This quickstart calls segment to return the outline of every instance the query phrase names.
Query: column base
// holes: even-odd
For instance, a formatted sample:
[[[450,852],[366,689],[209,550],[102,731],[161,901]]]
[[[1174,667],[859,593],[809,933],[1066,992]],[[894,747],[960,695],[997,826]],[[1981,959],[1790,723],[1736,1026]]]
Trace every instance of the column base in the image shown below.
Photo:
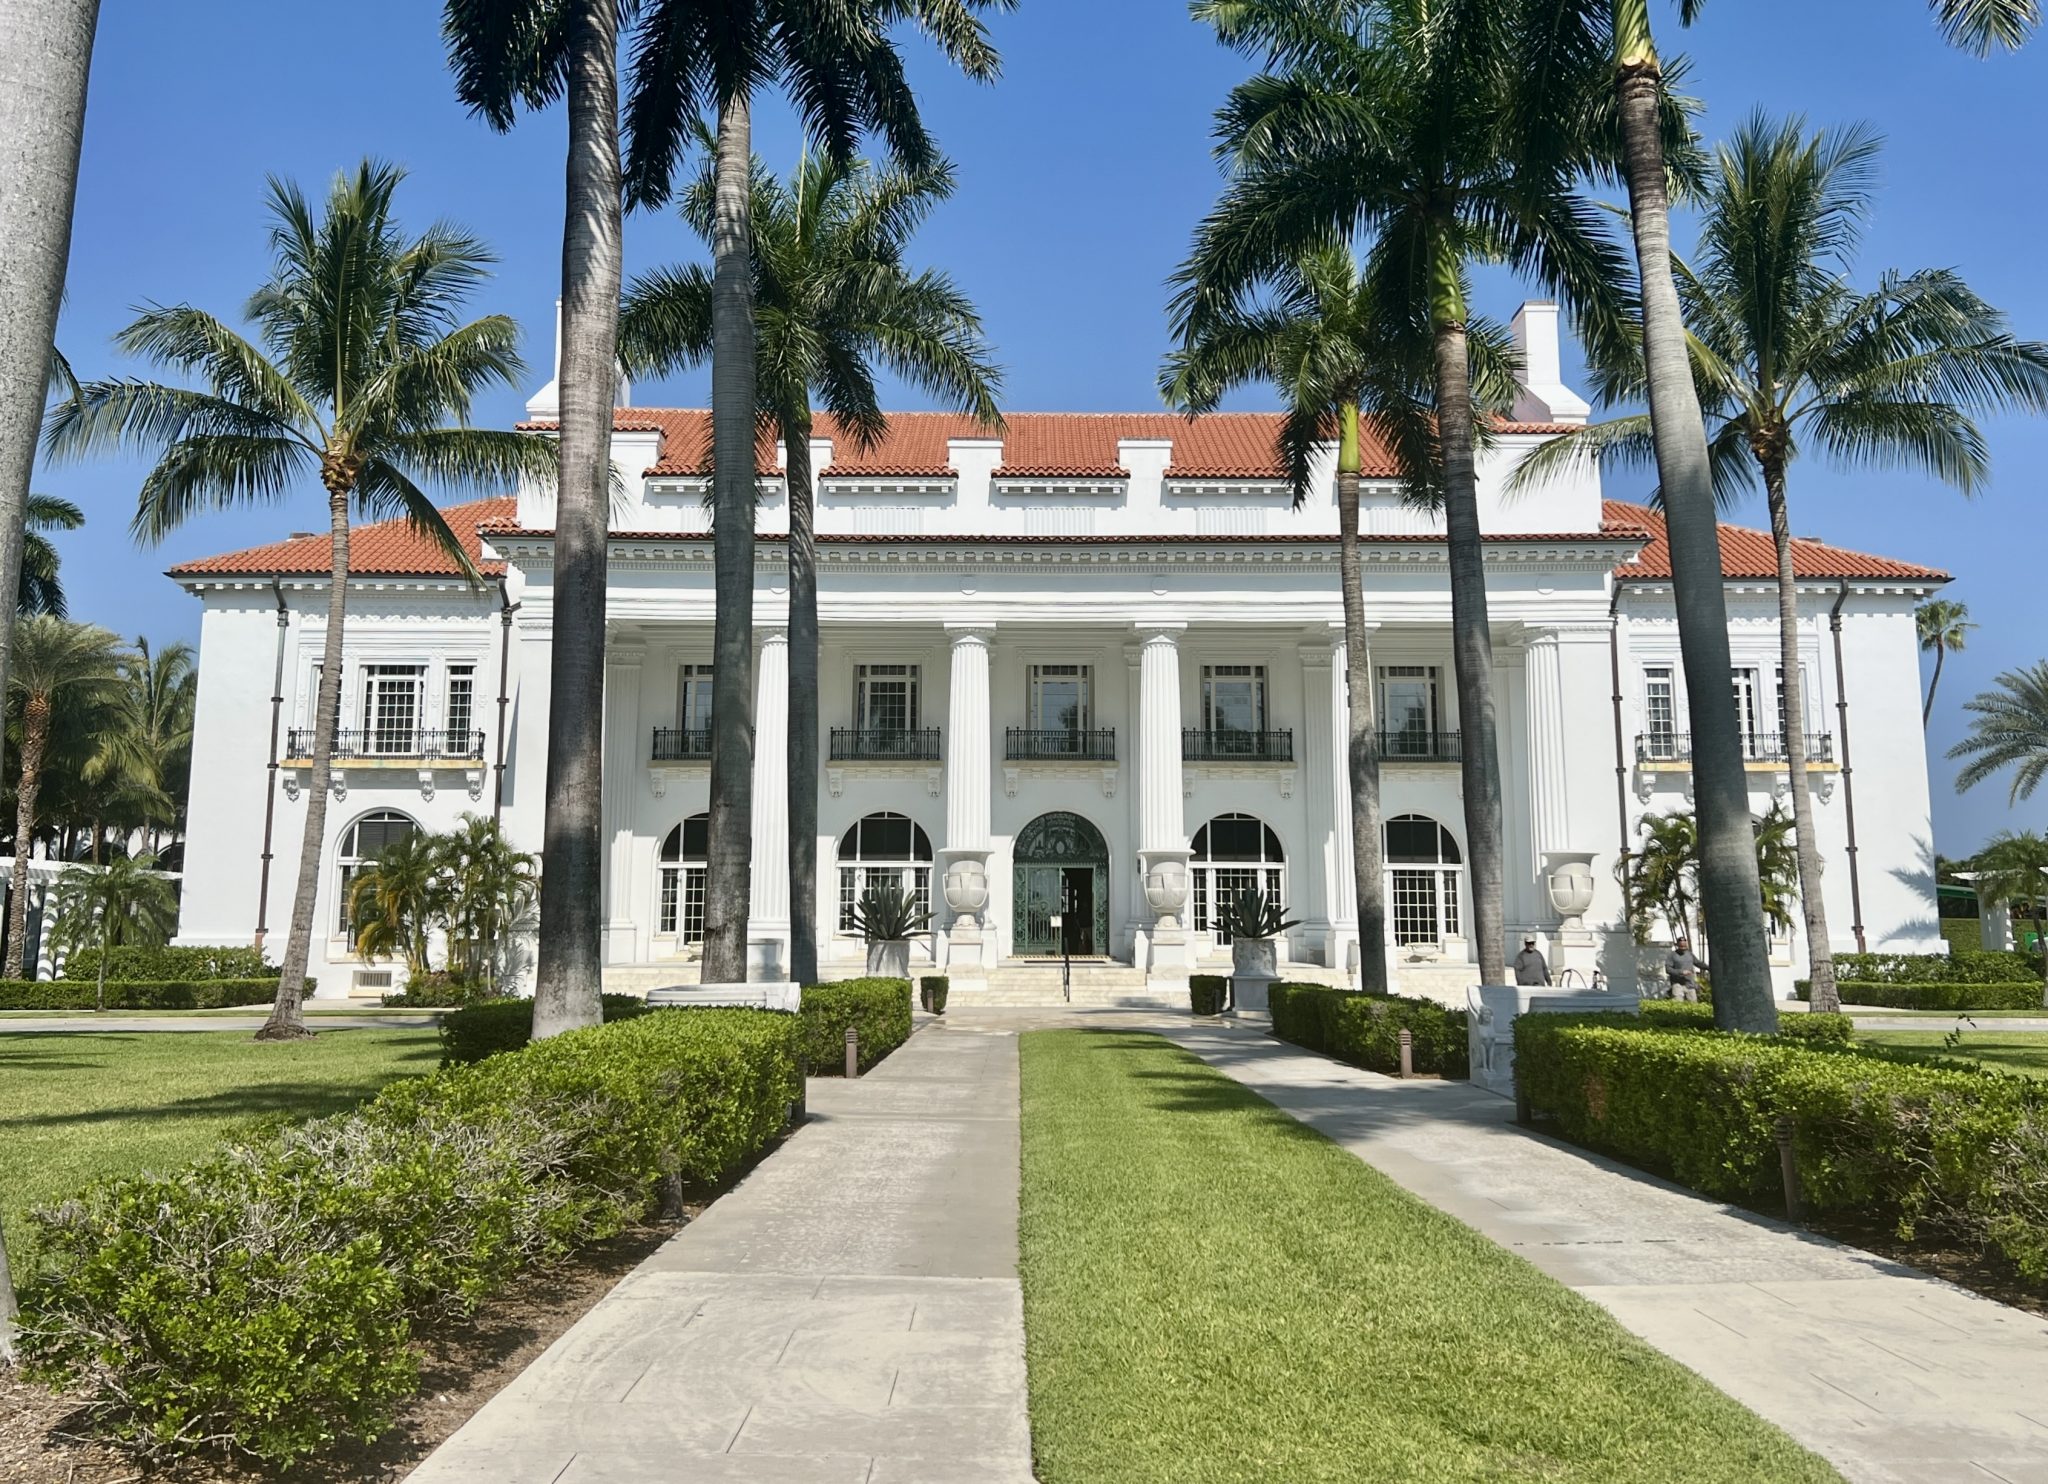
[[[780,983],[788,979],[789,933],[787,924],[751,924],[747,948],[747,978],[750,983]]]
[[[638,926],[630,920],[614,920],[606,923],[604,929],[604,961],[608,964],[628,964],[638,961]]]

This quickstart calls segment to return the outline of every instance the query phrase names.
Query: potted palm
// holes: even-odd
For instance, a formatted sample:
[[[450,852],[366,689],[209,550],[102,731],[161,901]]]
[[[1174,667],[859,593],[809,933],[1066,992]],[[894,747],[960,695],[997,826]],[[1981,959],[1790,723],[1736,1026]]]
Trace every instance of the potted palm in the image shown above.
[[[1278,937],[1298,922],[1285,916],[1285,909],[1256,888],[1245,888],[1223,910],[1223,927],[1232,940],[1233,970],[1233,999],[1236,1010],[1267,1010],[1267,988],[1277,977]]]
[[[930,916],[911,894],[894,884],[870,887],[860,898],[854,909],[854,925],[867,945],[867,973],[872,976],[909,979],[909,939],[928,930]]]

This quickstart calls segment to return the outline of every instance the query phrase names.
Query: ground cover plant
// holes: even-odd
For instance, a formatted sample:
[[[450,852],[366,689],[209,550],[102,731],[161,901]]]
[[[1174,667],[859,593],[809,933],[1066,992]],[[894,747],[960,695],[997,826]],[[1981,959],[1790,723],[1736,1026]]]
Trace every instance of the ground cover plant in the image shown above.
[[[1525,1262],[1410,1196],[1360,1161],[1162,1038],[1123,1032],[1048,1031],[1023,1036],[1021,1248],[1034,1449],[1043,1484],[1239,1484],[1243,1480],[1566,1481],[1596,1484],[1685,1479],[1690,1484],[1785,1484],[1838,1478],[1826,1464]]]

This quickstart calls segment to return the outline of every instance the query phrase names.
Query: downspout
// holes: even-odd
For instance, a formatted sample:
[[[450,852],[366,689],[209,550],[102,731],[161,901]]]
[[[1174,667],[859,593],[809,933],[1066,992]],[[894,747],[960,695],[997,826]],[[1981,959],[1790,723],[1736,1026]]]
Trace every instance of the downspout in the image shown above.
[[[504,782],[506,747],[506,725],[509,696],[509,645],[513,616],[519,606],[510,601],[506,578],[501,575],[498,581],[501,607],[500,676],[497,701],[493,822],[501,821],[504,800]]]
[[[258,916],[253,945],[260,955],[266,941],[268,892],[273,854],[272,848],[276,797],[279,790],[279,748],[285,652],[289,613],[279,581],[273,577],[272,588],[277,611],[277,634],[276,638],[265,816],[260,859]]]
[[[1627,764],[1624,738],[1622,678],[1619,638],[1619,602],[1623,588],[1617,581],[1610,605],[1610,646],[1612,718],[1615,764],[1617,816],[1620,845],[1618,861],[1625,911],[1633,912],[1632,856],[1627,801]]]
[[[1862,912],[1848,706],[1843,651],[1841,614],[1849,593],[1848,580],[1840,579],[1837,598],[1831,608],[1829,619],[1836,672],[1838,723],[1841,751],[1840,765],[1845,806],[1846,845],[1852,908],[1852,929],[1859,954],[1868,951]]]

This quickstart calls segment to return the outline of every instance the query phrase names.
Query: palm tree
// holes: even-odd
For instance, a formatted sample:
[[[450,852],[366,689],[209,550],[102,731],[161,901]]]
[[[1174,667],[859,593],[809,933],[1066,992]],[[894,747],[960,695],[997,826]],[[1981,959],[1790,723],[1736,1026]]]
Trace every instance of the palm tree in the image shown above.
[[[402,956],[410,976],[428,973],[429,933],[445,910],[448,894],[444,856],[439,837],[415,830],[391,842],[348,882],[348,920],[354,930],[356,952],[371,962],[395,951]]]
[[[2030,796],[2048,774],[2048,660],[1998,675],[1995,688],[1965,701],[1963,709],[1973,714],[1970,734],[1949,749],[1948,758],[1966,761],[1955,780],[1958,793],[1973,787],[2009,766],[2015,770],[2008,797],[2013,804]]]
[[[60,557],[47,533],[80,529],[86,520],[82,511],[75,503],[52,495],[30,494],[25,512],[19,575],[17,612],[22,615],[45,614],[61,618],[68,616],[67,599],[59,577]]]
[[[1647,942],[1655,920],[1660,917],[1674,936],[1704,937],[1710,925],[1701,903],[1701,837],[1697,815],[1687,810],[1644,816],[1636,825],[1643,840],[1623,880],[1629,892],[1629,916],[1637,941]],[[1752,858],[1760,880],[1759,906],[1766,920],[1782,931],[1792,926],[1792,900],[1799,886],[1799,864],[1793,840],[1795,825],[1791,815],[1776,803],[1763,815],[1751,819]]]
[[[1554,73],[1523,65],[1542,35],[1525,23],[1532,7],[1495,0],[1377,0],[1370,4],[1302,5],[1295,0],[1196,0],[1192,10],[1227,43],[1261,58],[1268,70],[1237,87],[1218,116],[1218,150],[1236,176],[1203,225],[1180,279],[1191,296],[1229,298],[1315,248],[1355,234],[1368,240],[1361,274],[1376,313],[1427,345],[1452,601],[1452,634],[1459,703],[1463,793],[1479,974],[1485,983],[1505,982],[1504,843],[1485,573],[1475,458],[1481,423],[1473,396],[1468,271],[1474,261],[1508,264],[1573,297],[1584,319],[1618,318],[1622,260],[1572,186],[1587,145],[1569,130],[1541,131],[1543,144],[1517,126],[1528,111],[1556,115],[1588,86],[1584,63],[1560,57]]]
[[[816,396],[857,451],[873,448],[888,431],[874,379],[877,366],[999,430],[999,378],[973,306],[943,272],[913,272],[904,262],[910,236],[954,184],[948,167],[908,173],[806,154],[786,185],[756,169],[752,207],[758,403],[783,442],[789,499],[788,842],[792,934],[791,975],[801,984],[817,979],[816,869],[817,841],[818,628],[810,445]],[[622,357],[636,373],[664,374],[700,363],[713,353],[714,274],[695,264],[648,274],[634,283],[622,307]],[[716,181],[708,168],[682,198],[682,215],[707,242],[715,229]]]
[[[1929,721],[1946,653],[1964,651],[1968,633],[1977,626],[1969,620],[1967,605],[1957,600],[1932,598],[1918,605],[1915,611],[1916,629],[1921,650],[1934,653],[1935,663],[1923,706],[1923,730]]]
[[[130,944],[162,945],[176,928],[179,897],[169,878],[157,870],[154,856],[121,857],[99,867],[75,866],[63,872],[56,885],[57,937],[71,949],[89,946],[99,949],[95,1011],[103,1011],[110,948]]]
[[[2033,831],[2002,831],[1970,862],[1978,892],[1986,902],[2031,905],[2036,923],[2036,949],[2042,954],[2044,978],[2043,1006],[2048,1008],[2048,839]]]
[[[486,994],[495,991],[499,960],[507,935],[525,919],[539,891],[536,857],[513,848],[495,819],[465,813],[459,828],[435,838],[446,882],[445,920],[449,938],[450,965],[473,983],[481,979]]]
[[[123,665],[123,684],[115,699],[115,714],[97,753],[83,769],[86,782],[114,781],[145,803],[145,818],[153,836],[159,826],[182,832],[196,706],[197,668],[193,647],[181,640],[155,651],[146,637],[136,638],[132,658]]]
[[[1697,258],[1676,266],[1679,296],[1693,334],[1694,372],[1708,420],[1708,451],[1715,487],[1724,499],[1762,477],[1776,553],[1780,641],[1781,708],[1815,1011],[1838,1011],[1817,833],[1806,772],[1805,703],[1787,475],[1804,442],[1838,462],[1913,466],[1973,494],[1987,475],[1988,458],[1973,412],[2048,408],[2048,347],[2015,340],[2000,315],[1946,269],[1884,275],[1871,293],[1857,292],[1842,278],[1868,213],[1877,140],[1861,130],[1808,133],[1798,119],[1776,124],[1756,113],[1719,150],[1704,189],[1704,216]],[[1592,450],[1641,465],[1651,461],[1651,421],[1640,414],[1589,427],[1548,444],[1517,472],[1527,479]],[[1621,362],[1601,367],[1602,394],[1611,400],[1641,396],[1644,377],[1639,349],[1630,345]]]
[[[118,689],[125,655],[116,636],[103,628],[40,615],[18,621],[8,680],[10,698],[18,702],[20,735],[15,831],[15,855],[9,897],[5,977],[18,980],[24,976],[30,852],[38,820],[43,764],[58,711],[110,703]]]
[[[132,528],[139,541],[155,542],[200,512],[285,500],[315,476],[326,493],[333,558],[304,830],[289,937],[273,1011],[259,1038],[306,1036],[300,1005],[310,951],[343,670],[350,517],[404,515],[474,578],[474,566],[419,481],[484,492],[554,476],[554,456],[542,441],[517,433],[468,426],[473,397],[485,388],[518,383],[517,326],[503,315],[460,322],[461,304],[495,259],[481,242],[444,223],[408,239],[391,213],[402,170],[369,160],[336,178],[319,217],[295,185],[270,180],[272,275],[245,306],[258,335],[251,341],[208,312],[186,305],[151,308],[117,337],[120,348],[200,380],[203,390],[123,379],[88,384],[52,418],[50,446],[67,455],[128,446],[160,455],[143,484]]]

